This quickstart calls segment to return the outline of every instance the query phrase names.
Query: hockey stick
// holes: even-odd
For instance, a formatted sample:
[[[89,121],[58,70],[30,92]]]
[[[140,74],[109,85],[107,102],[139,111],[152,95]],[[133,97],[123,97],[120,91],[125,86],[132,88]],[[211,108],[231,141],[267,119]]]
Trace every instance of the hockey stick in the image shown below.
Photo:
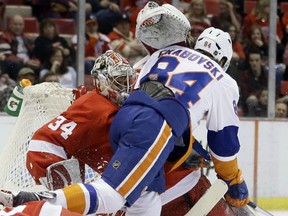
[[[228,188],[227,184],[223,181],[219,179],[218,178],[215,182],[205,193],[195,204],[191,209],[185,216],[203,216],[207,215],[218,202],[224,195],[227,192]]]
[[[273,216],[271,213],[261,208],[254,203],[255,202],[250,201],[246,204],[257,212],[259,212],[264,215],[267,216]]]

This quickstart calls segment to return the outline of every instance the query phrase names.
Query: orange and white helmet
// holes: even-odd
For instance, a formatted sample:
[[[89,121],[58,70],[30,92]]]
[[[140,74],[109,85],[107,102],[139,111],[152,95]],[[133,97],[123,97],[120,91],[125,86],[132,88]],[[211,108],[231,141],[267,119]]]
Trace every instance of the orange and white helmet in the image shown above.
[[[136,79],[136,73],[129,63],[127,59],[126,59],[118,53],[111,50],[108,50],[103,54],[98,57],[95,61],[91,74],[94,79],[94,84],[98,93],[107,98],[116,104],[121,105],[124,100],[128,97],[132,90]]]
[[[145,6],[139,13],[137,17],[136,26],[136,38],[143,43],[144,46],[155,50],[167,47],[168,46],[182,42],[185,42],[190,32],[191,28],[190,23],[186,17],[183,13],[173,6],[169,4],[164,4],[160,6],[155,2],[149,1]],[[151,53],[149,49],[147,50]]]

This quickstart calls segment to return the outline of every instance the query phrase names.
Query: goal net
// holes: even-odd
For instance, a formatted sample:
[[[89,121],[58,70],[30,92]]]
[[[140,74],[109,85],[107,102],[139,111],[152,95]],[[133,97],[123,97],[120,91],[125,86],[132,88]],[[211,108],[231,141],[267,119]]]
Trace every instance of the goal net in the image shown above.
[[[0,155],[0,168],[1,172],[0,179],[0,189],[14,190],[19,190],[37,188],[33,179],[26,169],[26,154],[29,142],[33,134],[36,130],[68,108],[73,101],[73,96],[72,89],[62,87],[57,83],[43,83],[32,86],[24,87],[24,97],[21,109],[19,115],[10,135],[8,141]]]

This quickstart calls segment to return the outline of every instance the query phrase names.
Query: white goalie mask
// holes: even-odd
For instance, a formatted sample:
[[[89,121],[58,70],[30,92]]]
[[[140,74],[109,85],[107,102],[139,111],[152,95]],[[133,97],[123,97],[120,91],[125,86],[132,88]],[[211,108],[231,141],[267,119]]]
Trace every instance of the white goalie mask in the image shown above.
[[[108,50],[103,54],[98,57],[95,61],[91,74],[95,81],[95,87],[98,93],[107,98],[116,104],[121,105],[124,100],[128,97],[132,90],[136,79],[136,74],[133,68],[129,64],[127,60],[118,53],[111,50]]]
[[[175,44],[186,41],[187,37],[190,32],[191,28],[190,23],[186,17],[183,13],[173,6],[168,4],[164,4],[160,7],[156,2],[149,1],[145,6],[139,13],[137,17],[136,32],[136,38],[143,43],[146,48],[150,47],[154,49],[159,49]]]
[[[222,67],[225,72],[228,68],[233,54],[232,41],[230,37],[229,33],[223,31],[219,29],[212,27],[208,27],[210,28],[205,29],[199,36],[195,44],[194,50],[203,51],[211,55]]]

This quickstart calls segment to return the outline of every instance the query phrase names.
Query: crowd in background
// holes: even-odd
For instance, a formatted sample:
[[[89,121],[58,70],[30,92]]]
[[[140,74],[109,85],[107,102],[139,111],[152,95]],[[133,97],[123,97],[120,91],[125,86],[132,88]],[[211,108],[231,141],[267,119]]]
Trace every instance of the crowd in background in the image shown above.
[[[25,33],[25,26],[24,17],[15,11],[14,15],[4,19],[5,7],[9,4],[9,0],[0,0],[0,17],[2,30],[0,36],[0,111],[2,111],[13,89],[21,79],[28,78],[34,84],[46,81],[56,81],[65,87],[74,88],[77,84],[76,58],[77,46],[77,33],[66,38],[58,32],[57,19],[65,19],[74,20],[76,26],[77,12],[77,0],[22,0],[23,4],[32,7],[32,16],[37,18],[39,25],[39,31],[37,36]],[[269,28],[270,0],[255,0],[251,11],[246,11],[247,0],[179,0],[178,8],[186,15],[192,26],[191,33],[195,40],[204,29],[211,26],[219,28],[229,33],[233,42],[233,57],[227,72],[235,79],[239,86],[240,95],[238,115],[246,117],[267,117],[268,91]],[[85,45],[85,60],[84,65],[87,84],[89,84],[90,74],[95,59],[109,49],[119,52],[133,64],[146,55],[146,50],[135,38],[136,18],[138,13],[148,0],[86,0]],[[288,95],[288,11],[281,8],[282,1],[278,1],[277,18],[276,22],[277,26],[276,47],[276,96],[275,117],[287,117]],[[159,4],[173,2],[170,0],[157,0]],[[215,10],[211,12],[211,7],[216,5]]]

